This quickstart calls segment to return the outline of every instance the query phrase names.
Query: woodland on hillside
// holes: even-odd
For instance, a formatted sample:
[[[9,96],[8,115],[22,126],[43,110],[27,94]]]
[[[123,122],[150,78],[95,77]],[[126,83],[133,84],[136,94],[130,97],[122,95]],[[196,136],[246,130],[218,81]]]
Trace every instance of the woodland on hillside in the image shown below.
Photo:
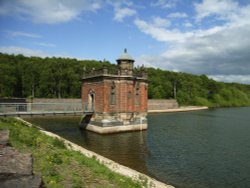
[[[81,90],[81,79],[84,70],[89,71],[94,68],[97,69],[104,67],[113,68],[116,66],[106,61],[86,60],[81,60],[66,58],[60,58],[54,57],[50,58],[30,57],[26,57],[22,55],[10,55],[0,53],[0,98],[30,98],[34,97],[41,98],[80,98]],[[209,78],[205,75],[195,75],[184,73],[179,73],[153,68],[146,68],[147,70],[149,83],[148,92],[149,99],[167,99],[176,98],[181,105],[204,105],[212,107],[227,106],[250,106],[250,85],[247,85],[235,83],[227,83],[217,82]]]

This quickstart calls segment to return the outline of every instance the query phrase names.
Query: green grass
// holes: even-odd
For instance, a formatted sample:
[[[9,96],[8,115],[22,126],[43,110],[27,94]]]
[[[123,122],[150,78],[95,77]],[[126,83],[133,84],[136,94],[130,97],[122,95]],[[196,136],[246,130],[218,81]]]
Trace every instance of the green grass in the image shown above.
[[[22,152],[32,152],[34,173],[42,177],[46,187],[56,188],[67,187],[72,187],[76,188],[81,187],[99,187],[103,188],[110,187],[133,188],[142,187],[141,183],[136,182],[129,178],[113,172],[94,158],[88,158],[80,153],[80,152],[68,150],[62,141],[48,136],[40,132],[37,128],[33,127],[30,128],[23,123],[13,118],[0,118],[0,129],[10,129],[10,142],[12,146],[18,149]]]

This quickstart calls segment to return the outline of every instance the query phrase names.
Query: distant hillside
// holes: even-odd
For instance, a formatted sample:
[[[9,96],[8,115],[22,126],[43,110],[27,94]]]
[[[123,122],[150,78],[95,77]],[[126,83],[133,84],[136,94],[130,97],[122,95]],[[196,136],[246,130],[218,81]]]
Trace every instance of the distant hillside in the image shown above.
[[[200,76],[184,73],[179,73],[161,70],[159,69],[148,68],[149,82],[149,93],[148,91],[149,98],[155,98],[153,99],[162,98],[174,98],[174,94],[181,105],[203,105],[211,107],[232,106],[250,106],[250,85],[247,85],[235,83],[227,83],[217,82],[209,78],[205,75]]]
[[[103,62],[92,60],[80,60],[65,58],[50,58],[28,57],[21,55],[9,55],[0,53],[0,97],[24,97],[24,98],[33,96],[37,97],[54,98],[58,97],[67,98],[79,98],[81,93],[80,80],[83,73],[83,68],[88,71],[94,68],[97,69],[104,66],[114,68],[115,65],[108,62]],[[231,84],[219,82],[213,80],[204,75],[199,76],[183,73],[178,73],[151,68],[147,68],[149,79],[149,83],[148,94],[150,99],[163,99],[176,98],[181,105],[195,105],[218,106],[250,106],[250,85],[246,85],[234,83]]]

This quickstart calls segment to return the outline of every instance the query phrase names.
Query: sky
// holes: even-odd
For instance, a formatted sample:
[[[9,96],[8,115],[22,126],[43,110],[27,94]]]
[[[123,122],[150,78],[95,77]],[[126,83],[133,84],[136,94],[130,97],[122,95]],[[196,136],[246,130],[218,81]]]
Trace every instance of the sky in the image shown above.
[[[9,0],[0,0],[0,52],[12,54],[22,54],[26,56],[37,56],[44,57],[48,56],[65,57],[80,59],[109,60],[113,64],[126,47],[128,52],[136,61],[135,66],[144,66],[179,72],[185,72],[199,75],[205,74],[209,77],[219,81],[250,84],[250,0],[133,0]]]

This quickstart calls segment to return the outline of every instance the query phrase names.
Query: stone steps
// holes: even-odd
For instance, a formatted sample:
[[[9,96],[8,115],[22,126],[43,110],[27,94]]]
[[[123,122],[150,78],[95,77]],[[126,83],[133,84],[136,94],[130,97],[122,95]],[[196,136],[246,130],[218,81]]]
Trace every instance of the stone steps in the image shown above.
[[[29,153],[21,153],[17,150],[14,148],[10,146],[9,139],[9,130],[0,130],[0,187],[3,188],[31,188],[29,187],[35,188],[39,188],[43,187],[43,183],[41,177],[37,176],[36,177],[33,173],[33,162],[32,155]]]

